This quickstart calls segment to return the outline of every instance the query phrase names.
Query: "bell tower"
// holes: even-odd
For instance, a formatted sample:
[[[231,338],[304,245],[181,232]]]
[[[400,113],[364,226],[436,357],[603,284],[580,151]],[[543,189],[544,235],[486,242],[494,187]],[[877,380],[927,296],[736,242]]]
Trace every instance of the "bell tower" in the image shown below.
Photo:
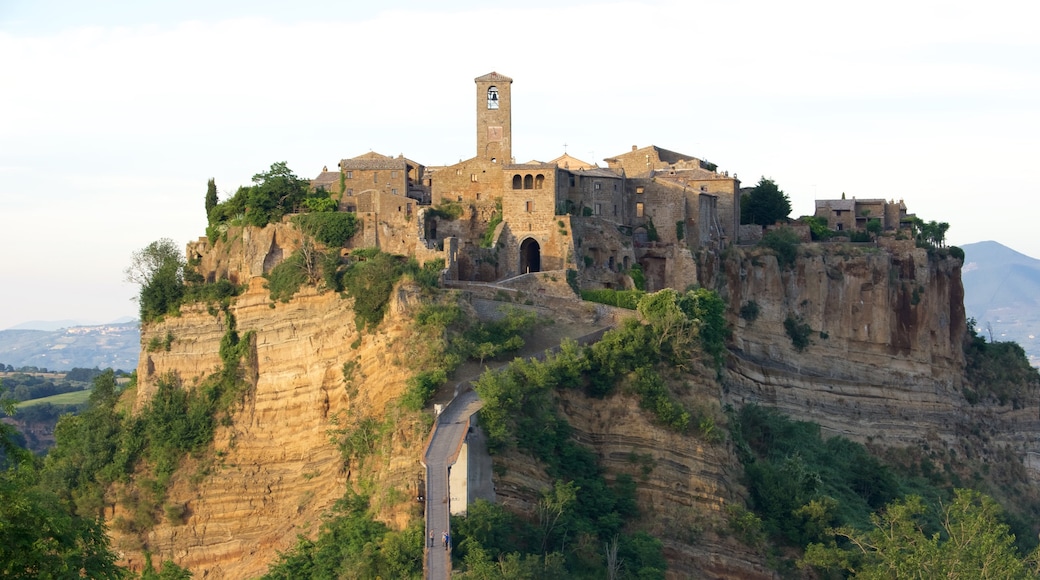
[[[496,72],[492,72],[475,79],[477,95],[476,103],[477,121],[477,158],[487,161],[502,164],[512,163],[511,146],[511,88],[512,79]]]

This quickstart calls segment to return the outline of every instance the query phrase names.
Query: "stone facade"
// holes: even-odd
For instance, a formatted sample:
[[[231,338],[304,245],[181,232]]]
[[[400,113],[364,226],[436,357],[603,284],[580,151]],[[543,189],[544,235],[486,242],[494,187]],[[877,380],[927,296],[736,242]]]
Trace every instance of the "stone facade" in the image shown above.
[[[735,242],[739,219],[739,179],[715,171],[715,166],[694,157],[651,146],[606,159],[606,168],[564,154],[548,162],[516,163],[512,155],[512,78],[493,72],[475,79],[476,156],[446,167],[428,167],[400,156],[389,157],[373,152],[339,162],[339,172],[323,171],[311,184],[339,194],[340,210],[357,212],[363,222],[362,237],[355,242],[409,255],[441,248],[446,239],[453,239],[452,276],[461,280],[492,281],[537,271],[576,269],[583,284],[594,287],[630,287],[627,271],[637,263],[654,272],[655,285],[683,287],[697,280],[674,277],[694,275],[688,265],[692,250],[728,245]]]
[[[895,201],[887,201],[883,199],[859,199],[853,198],[836,200],[817,200],[814,217],[826,220],[828,228],[835,231],[865,231],[867,223],[874,218],[880,220],[883,231],[892,231],[909,227],[908,219],[914,218],[913,214],[907,214],[906,206],[903,200]]]

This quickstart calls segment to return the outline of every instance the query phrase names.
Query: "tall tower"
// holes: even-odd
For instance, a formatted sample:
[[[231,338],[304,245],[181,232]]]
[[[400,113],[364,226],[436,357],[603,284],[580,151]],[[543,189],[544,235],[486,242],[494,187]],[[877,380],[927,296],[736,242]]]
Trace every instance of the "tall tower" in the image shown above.
[[[477,94],[476,104],[477,118],[477,158],[502,164],[512,163],[511,146],[511,103],[510,88],[512,79],[496,72],[492,72],[475,79]]]

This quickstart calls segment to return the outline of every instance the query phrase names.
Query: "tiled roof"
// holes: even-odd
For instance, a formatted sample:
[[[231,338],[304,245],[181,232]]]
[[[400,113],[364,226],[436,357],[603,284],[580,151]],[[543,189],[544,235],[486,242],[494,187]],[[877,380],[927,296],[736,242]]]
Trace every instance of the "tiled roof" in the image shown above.
[[[332,185],[338,183],[340,173],[337,171],[322,171],[318,176],[310,181],[310,185],[316,188],[318,187]]]
[[[500,74],[496,72],[492,72],[476,78],[474,82],[513,82],[513,79]]]
[[[408,162],[404,157],[393,158],[373,152],[371,152],[349,159],[345,159],[340,162],[340,168],[345,170],[349,169],[364,170],[407,169]]]

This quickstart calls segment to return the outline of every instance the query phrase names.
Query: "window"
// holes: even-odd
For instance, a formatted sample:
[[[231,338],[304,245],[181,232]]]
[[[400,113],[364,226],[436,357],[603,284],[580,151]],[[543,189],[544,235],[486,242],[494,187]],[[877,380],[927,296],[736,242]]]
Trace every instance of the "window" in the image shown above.
[[[477,182],[477,174],[473,173],[475,174],[471,174],[471,182]]]
[[[397,173],[399,173],[395,170],[392,170],[391,173],[391,178],[397,178]]]
[[[644,192],[644,187],[641,186],[636,188],[636,193],[639,194],[643,194]]]
[[[534,202],[532,201],[526,201],[525,208],[527,213],[528,212],[533,212],[534,210]]]
[[[569,185],[571,188],[575,187],[575,175],[571,174],[569,176]]]
[[[348,179],[352,179],[353,177],[353,171],[346,171],[345,174],[345,178]]]
[[[481,194],[482,193],[478,192],[476,194],[476,199],[478,202],[481,198]]]
[[[393,195],[397,195],[398,194],[398,190],[395,188],[394,187],[391,191]]]
[[[594,190],[599,190],[601,189],[601,185],[599,182],[595,182],[597,183],[594,183]]]
[[[636,217],[640,218],[644,217],[644,204],[641,202],[637,202],[636,205]]]
[[[512,181],[512,189],[522,189],[522,177],[519,175],[514,175]]]
[[[533,176],[529,174],[524,176],[524,189],[533,189]]]
[[[594,214],[598,216],[599,214],[600,216],[602,212],[602,208],[600,203],[596,203],[594,207]]]
[[[487,92],[487,109],[499,109],[499,96],[497,87],[491,85]]]
[[[456,174],[457,176],[461,176],[462,174],[462,169],[460,168],[458,169],[456,169]]]
[[[616,216],[618,215],[618,208],[616,204],[613,207],[613,215]]]
[[[347,194],[348,196],[352,196],[353,194],[353,188],[348,188],[347,190]]]
[[[618,183],[615,182],[613,185],[613,191],[617,192],[618,190]]]
[[[542,174],[538,174],[535,178],[535,189],[542,189],[543,187],[544,181],[544,177]]]
[[[379,179],[378,178],[378,172],[374,172],[373,175],[373,183],[378,183]]]

